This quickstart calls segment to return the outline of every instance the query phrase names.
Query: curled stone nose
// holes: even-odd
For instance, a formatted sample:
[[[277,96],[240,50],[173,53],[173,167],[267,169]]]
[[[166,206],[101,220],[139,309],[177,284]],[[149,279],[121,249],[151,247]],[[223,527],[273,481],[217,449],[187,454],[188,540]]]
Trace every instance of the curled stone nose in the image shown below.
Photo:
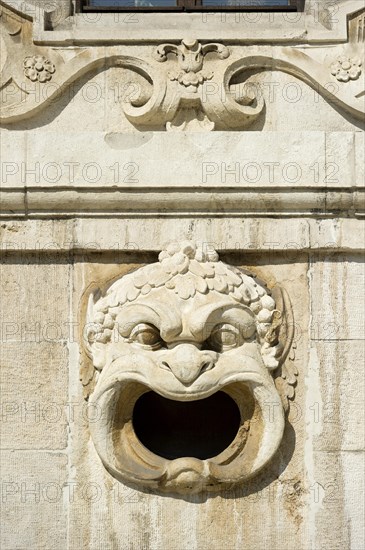
[[[189,385],[196,380],[202,371],[208,370],[214,367],[214,358],[209,353],[199,350],[194,344],[180,344],[173,350],[171,350],[167,361],[166,358],[162,363],[166,366],[168,366],[178,380],[185,385]]]

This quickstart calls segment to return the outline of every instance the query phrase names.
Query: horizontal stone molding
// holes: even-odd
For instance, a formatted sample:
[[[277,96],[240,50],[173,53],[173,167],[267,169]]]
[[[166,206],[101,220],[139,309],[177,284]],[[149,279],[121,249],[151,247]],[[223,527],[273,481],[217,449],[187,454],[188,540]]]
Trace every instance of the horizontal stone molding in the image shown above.
[[[3,189],[0,194],[1,207],[0,212],[2,216],[53,217],[69,217],[90,215],[97,216],[105,215],[115,217],[135,215],[139,217],[148,216],[168,216],[174,214],[186,216],[197,215],[206,217],[231,215],[240,216],[260,215],[265,217],[279,214],[283,217],[291,216],[326,217],[340,216],[349,217],[363,216],[365,210],[365,202],[364,191],[351,189],[340,191],[336,189],[297,189],[286,192],[273,188],[254,191],[238,189],[221,190],[207,187],[196,190],[189,188],[174,188],[167,191],[163,188],[145,189],[129,189],[121,190],[105,187],[101,189],[69,188],[56,188]]]

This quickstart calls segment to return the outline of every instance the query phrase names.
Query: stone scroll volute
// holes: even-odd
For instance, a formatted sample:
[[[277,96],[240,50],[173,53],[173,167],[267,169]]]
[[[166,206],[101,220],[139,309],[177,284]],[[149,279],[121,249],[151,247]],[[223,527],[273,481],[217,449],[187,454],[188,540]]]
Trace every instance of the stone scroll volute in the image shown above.
[[[158,262],[144,266],[117,279],[104,294],[99,292],[90,294],[87,317],[87,351],[92,363],[96,382],[88,400],[102,413],[100,422],[90,423],[90,432],[97,452],[106,469],[118,480],[140,488],[163,492],[186,494],[225,489],[253,477],[271,460],[282,442],[287,398],[293,396],[293,391],[286,391],[295,381],[295,372],[277,385],[277,373],[283,365],[291,344],[292,334],[290,329],[292,325],[290,301],[283,293],[272,293],[252,277],[235,267],[222,263],[215,251],[204,252],[193,243],[187,242],[169,244],[160,254]],[[204,412],[205,403],[226,403],[237,411],[238,423],[236,427],[224,426],[225,433],[233,430],[231,440],[213,456],[198,453],[184,456],[183,445],[179,447],[179,427],[175,428],[150,405],[143,409],[141,403],[151,398],[170,415],[178,407],[181,418],[195,407]],[[171,456],[145,444],[143,437],[144,425],[154,432],[160,445],[169,444],[171,437],[176,442]],[[197,445],[205,446],[206,441],[222,427],[215,410],[210,427],[209,420]],[[223,406],[219,414],[229,423],[229,414]],[[153,425],[155,413],[161,421],[161,426]],[[200,419],[197,414],[196,423],[198,431]]]

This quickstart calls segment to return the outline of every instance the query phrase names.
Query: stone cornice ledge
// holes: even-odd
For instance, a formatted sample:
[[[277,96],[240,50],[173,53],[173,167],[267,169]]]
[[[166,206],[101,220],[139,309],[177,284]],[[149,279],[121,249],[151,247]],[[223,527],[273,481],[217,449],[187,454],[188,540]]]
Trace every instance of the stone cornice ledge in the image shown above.
[[[365,190],[311,189],[280,190],[273,188],[254,191],[243,191],[237,188],[221,190],[209,188],[203,188],[198,191],[191,188],[172,189],[167,192],[165,188],[155,189],[134,189],[116,190],[112,188],[90,189],[73,187],[51,188],[13,189],[1,189],[0,194],[0,217],[55,218],[92,216],[127,217],[140,217],[153,216],[162,217],[174,215],[183,216],[217,217],[224,216],[255,216],[268,217],[278,215],[285,217],[303,216],[316,218],[333,217],[363,217],[365,212]]]
[[[72,0],[49,0],[43,10],[41,2],[31,2],[24,0],[0,0],[1,5],[33,21],[33,39],[36,44],[63,45],[79,44],[86,45],[143,42],[158,42],[162,40],[179,40],[188,28],[192,34],[198,34],[201,40],[233,40],[237,43],[268,42],[298,42],[302,43],[335,42],[345,42],[347,37],[347,17],[359,10],[359,0],[338,0],[333,3],[323,3],[316,0],[306,0],[304,12],[294,13],[260,13],[256,14],[222,13],[164,13],[163,22],[159,13],[77,14],[71,15],[74,9]]]

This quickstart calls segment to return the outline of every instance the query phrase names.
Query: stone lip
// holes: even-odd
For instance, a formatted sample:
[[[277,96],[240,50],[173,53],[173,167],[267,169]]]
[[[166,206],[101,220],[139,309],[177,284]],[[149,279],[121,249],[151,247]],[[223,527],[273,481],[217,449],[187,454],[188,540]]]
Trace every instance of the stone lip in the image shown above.
[[[284,427],[284,415],[279,395],[269,374],[261,371],[259,365],[251,358],[247,358],[250,365],[244,372],[238,368],[225,376],[224,371],[226,367],[224,360],[212,370],[202,374],[188,389],[166,371],[161,370],[162,375],[159,380],[155,373],[152,380],[149,374],[152,365],[145,363],[145,368],[140,368],[138,373],[122,367],[128,363],[127,357],[123,357],[106,367],[100,376],[97,387],[90,401],[104,413],[100,422],[90,424],[91,435],[98,453],[106,469],[116,478],[121,481],[160,492],[171,492],[181,494],[193,494],[203,491],[219,491],[232,484],[239,483],[251,477],[264,467],[276,451],[281,441]],[[132,419],[134,406],[138,398],[151,389],[169,400],[190,401],[206,398],[218,391],[224,391],[234,399],[240,410],[241,418],[241,425],[233,442],[221,454],[206,460],[189,457],[167,460],[156,455],[144,447],[138,439],[133,428]],[[254,421],[245,422],[244,413],[248,392],[255,403]],[[270,415],[269,404],[277,410],[277,417],[274,423]]]

